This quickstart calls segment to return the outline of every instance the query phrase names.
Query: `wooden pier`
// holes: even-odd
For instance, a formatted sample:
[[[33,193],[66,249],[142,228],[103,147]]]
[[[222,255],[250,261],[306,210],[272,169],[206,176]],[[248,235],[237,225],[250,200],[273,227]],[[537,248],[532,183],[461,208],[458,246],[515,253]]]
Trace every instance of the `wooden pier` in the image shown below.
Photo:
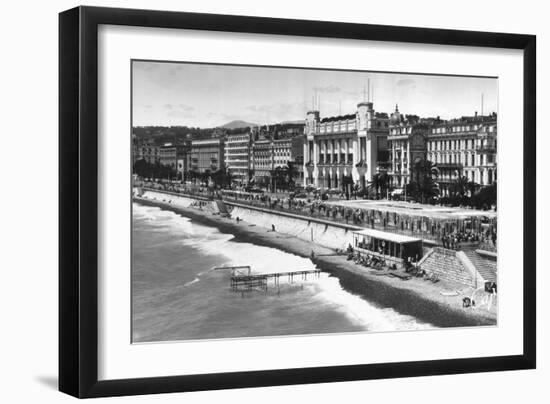
[[[266,291],[268,290],[268,282],[271,278],[275,286],[279,287],[280,279],[286,277],[289,283],[294,283],[295,278],[300,277],[300,279],[306,281],[309,274],[319,279],[321,271],[319,270],[299,270],[301,271],[280,272],[276,273],[258,274],[247,274],[249,275],[233,274],[231,277],[231,289],[235,291],[251,290],[255,288]]]
[[[317,269],[313,270],[302,270],[294,271],[259,274],[252,274],[250,266],[227,266],[225,267],[215,267],[214,270],[231,270],[230,284],[231,290],[243,292],[245,291],[260,290],[267,292],[268,288],[268,281],[273,280],[274,285],[279,288],[281,278],[286,278],[290,284],[294,283],[295,277],[305,281],[309,275],[319,279],[321,270]]]

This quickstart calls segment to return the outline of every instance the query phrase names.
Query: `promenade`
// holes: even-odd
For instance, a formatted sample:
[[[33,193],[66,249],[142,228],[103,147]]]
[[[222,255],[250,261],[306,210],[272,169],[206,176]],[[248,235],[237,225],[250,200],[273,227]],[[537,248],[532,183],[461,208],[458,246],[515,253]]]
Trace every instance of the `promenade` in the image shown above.
[[[458,249],[465,247],[469,249],[480,249],[496,253],[497,216],[496,212],[397,201],[358,199],[349,200],[334,198],[324,201],[316,199],[312,196],[307,198],[291,198],[287,195],[253,193],[231,190],[211,190],[205,187],[190,187],[153,183],[140,183],[145,188],[210,200],[221,200],[266,209],[275,212],[283,212],[295,214],[307,218],[311,218],[359,227],[375,229],[414,237],[421,238],[428,244],[445,246],[449,248]]]

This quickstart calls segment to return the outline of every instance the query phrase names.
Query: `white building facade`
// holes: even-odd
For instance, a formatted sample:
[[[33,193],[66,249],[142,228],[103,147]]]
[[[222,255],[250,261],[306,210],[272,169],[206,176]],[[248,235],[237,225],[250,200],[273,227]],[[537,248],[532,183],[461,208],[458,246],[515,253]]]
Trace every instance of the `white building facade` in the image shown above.
[[[497,180],[497,115],[461,117],[456,119],[448,120],[442,120],[438,118],[419,118],[415,116],[402,117],[396,106],[396,111],[391,115],[388,141],[390,152],[389,174],[392,188],[402,188],[409,182],[415,162],[425,159],[430,161],[434,164],[438,174],[437,180],[442,195],[447,195],[449,186],[460,177],[465,177],[470,181],[482,186],[492,185]]]
[[[345,180],[364,189],[376,173],[378,162],[382,155],[387,152],[387,139],[389,128],[389,122],[387,114],[375,113],[372,102],[362,102],[357,105],[357,111],[353,114],[328,118],[320,119],[319,111],[309,111],[306,116],[305,129],[306,140],[304,146],[304,184],[326,189],[333,188],[341,188]]]
[[[249,175],[251,164],[251,133],[242,133],[227,136],[224,148],[224,161],[226,169],[230,172],[233,182],[241,184],[248,184],[249,180]]]

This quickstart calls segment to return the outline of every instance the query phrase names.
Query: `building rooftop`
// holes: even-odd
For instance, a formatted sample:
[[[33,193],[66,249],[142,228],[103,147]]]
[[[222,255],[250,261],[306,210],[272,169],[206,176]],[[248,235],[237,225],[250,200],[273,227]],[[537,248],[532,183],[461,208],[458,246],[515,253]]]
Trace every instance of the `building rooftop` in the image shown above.
[[[320,123],[329,122],[339,121],[343,120],[356,119],[356,114],[354,113],[352,114],[342,115],[330,117],[328,117],[321,119]]]
[[[379,239],[388,241],[402,244],[405,243],[417,242],[421,241],[421,239],[399,234],[386,232],[378,230],[372,229],[365,229],[360,231],[354,231],[353,234],[363,235]]]
[[[325,203],[356,209],[369,209],[387,212],[394,212],[398,214],[420,217],[428,217],[432,218],[453,220],[460,219],[465,219],[473,217],[483,217],[492,218],[496,217],[497,213],[493,211],[486,211],[455,207],[438,206],[426,204],[412,203],[401,201],[375,200],[357,200],[339,201],[329,201]]]

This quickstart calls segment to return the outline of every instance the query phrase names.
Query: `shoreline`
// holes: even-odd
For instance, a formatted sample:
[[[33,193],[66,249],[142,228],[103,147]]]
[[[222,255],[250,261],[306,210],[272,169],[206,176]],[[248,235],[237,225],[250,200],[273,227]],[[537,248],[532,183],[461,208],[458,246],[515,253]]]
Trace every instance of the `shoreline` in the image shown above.
[[[444,296],[439,293],[443,290],[441,283],[436,285],[421,279],[414,278],[406,281],[390,276],[387,271],[378,271],[360,266],[346,260],[346,256],[338,255],[331,249],[282,233],[277,232],[242,221],[238,223],[233,219],[216,215],[193,208],[186,208],[155,200],[134,197],[133,201],[145,205],[158,207],[182,215],[200,223],[216,227],[220,232],[232,234],[235,242],[246,242],[257,245],[276,248],[282,251],[310,259],[311,250],[316,256],[311,260],[320,269],[339,279],[343,289],[381,308],[390,308],[401,314],[411,316],[437,327],[497,326],[497,314],[482,309],[464,309],[461,305],[462,296]],[[452,285],[448,285],[451,290]]]

